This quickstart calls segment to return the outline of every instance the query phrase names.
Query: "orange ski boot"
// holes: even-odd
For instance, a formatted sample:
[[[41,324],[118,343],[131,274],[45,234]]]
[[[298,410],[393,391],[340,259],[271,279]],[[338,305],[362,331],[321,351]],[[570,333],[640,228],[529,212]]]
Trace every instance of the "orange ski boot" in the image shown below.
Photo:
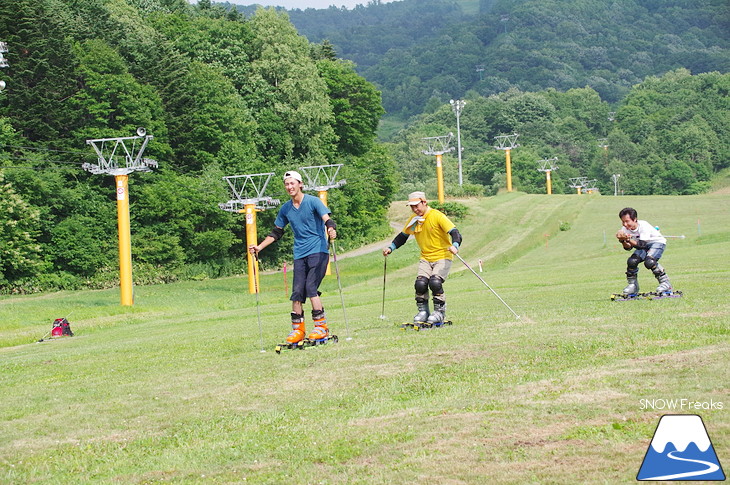
[[[300,342],[304,339],[305,333],[305,324],[304,315],[291,312],[291,316],[292,326],[292,330],[288,336],[287,335],[286,342],[289,344],[296,344]]]
[[[312,310],[312,317],[315,327],[313,332],[309,334],[308,338],[311,340],[320,340],[328,337],[329,335],[324,309],[319,310]]]

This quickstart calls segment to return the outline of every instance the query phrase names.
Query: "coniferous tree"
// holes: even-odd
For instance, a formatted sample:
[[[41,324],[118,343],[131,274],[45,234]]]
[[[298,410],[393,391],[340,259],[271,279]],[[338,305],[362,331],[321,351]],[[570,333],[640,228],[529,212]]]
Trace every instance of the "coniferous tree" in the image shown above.
[[[63,28],[46,0],[17,0],[12,9],[6,8],[0,9],[0,31],[5,33],[5,39],[9,46],[9,61],[12,67],[7,73],[6,106],[0,113],[10,115],[15,128],[30,141],[51,143],[58,147],[67,146],[70,132],[81,124],[78,115],[66,101],[79,91],[77,68],[78,64]]]

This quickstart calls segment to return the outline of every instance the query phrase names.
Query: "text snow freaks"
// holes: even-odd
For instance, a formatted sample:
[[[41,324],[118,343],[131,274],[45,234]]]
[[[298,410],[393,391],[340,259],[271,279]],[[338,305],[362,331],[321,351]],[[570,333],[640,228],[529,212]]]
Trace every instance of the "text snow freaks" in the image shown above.
[[[640,410],[666,410],[681,411],[704,410],[720,410],[724,409],[724,404],[721,402],[712,400],[708,401],[696,401],[689,399],[682,398],[670,399],[658,398],[660,399],[640,399]]]

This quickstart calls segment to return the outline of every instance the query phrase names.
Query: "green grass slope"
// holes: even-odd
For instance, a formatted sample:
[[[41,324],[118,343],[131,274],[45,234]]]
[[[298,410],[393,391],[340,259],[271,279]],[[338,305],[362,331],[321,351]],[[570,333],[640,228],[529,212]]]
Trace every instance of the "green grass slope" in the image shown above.
[[[341,309],[335,269],[321,287],[331,327],[341,338],[338,344],[275,355],[272,348],[288,334],[289,307],[283,274],[262,275],[259,305],[265,354],[261,352],[256,298],[248,293],[245,277],[137,288],[134,307],[120,308],[118,291],[71,292],[0,298],[0,437],[0,483],[309,483],[344,484],[477,483],[628,483],[634,481],[659,417],[667,413],[701,414],[722,464],[730,451],[728,344],[730,256],[730,196],[724,194],[684,197],[539,196],[513,193],[466,202],[471,214],[457,225],[465,237],[461,255],[477,271],[481,259],[484,279],[522,317],[518,319],[457,260],[446,286],[451,327],[419,332],[398,329],[415,314],[412,289],[418,252],[413,240],[388,257],[385,291],[385,320],[381,320],[384,260],[379,252],[338,260],[347,318]],[[608,295],[623,288],[626,254],[615,241],[619,209],[628,204],[668,235],[685,235],[685,239],[671,239],[662,261],[675,287],[684,291],[684,298],[653,301],[611,302]],[[69,314],[76,337],[34,344],[50,329],[51,319]],[[646,400],[681,399],[697,404],[672,410],[647,407]],[[643,290],[652,290],[657,283],[642,266],[639,279]],[[402,224],[408,213],[401,203],[393,205],[392,218]]]

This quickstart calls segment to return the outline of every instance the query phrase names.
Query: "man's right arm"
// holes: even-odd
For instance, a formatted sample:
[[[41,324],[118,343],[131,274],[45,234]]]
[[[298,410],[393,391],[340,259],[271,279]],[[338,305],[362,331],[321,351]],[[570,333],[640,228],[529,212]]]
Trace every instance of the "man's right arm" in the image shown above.
[[[277,226],[275,226],[272,230],[264,239],[259,245],[255,246],[250,246],[248,251],[257,253],[267,247],[271,244],[279,240],[283,235],[284,229]]]
[[[409,236],[401,231],[393,240],[390,246],[384,248],[383,253],[385,255],[389,254],[396,249],[402,246],[407,240]]]

